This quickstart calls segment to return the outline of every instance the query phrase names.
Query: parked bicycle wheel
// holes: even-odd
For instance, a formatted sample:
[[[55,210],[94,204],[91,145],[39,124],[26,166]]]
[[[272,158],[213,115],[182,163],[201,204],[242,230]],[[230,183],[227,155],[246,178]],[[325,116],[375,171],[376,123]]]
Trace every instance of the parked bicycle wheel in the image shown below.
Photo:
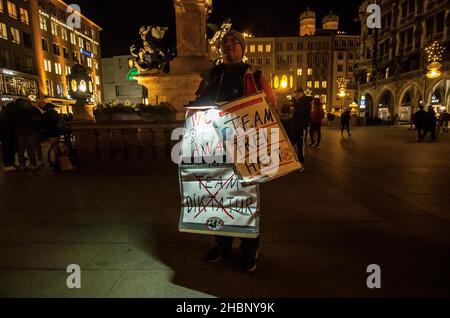
[[[57,168],[59,165],[59,159],[61,156],[65,156],[70,157],[71,153],[70,148],[67,144],[67,143],[63,141],[61,141],[54,143],[50,148],[48,154],[48,159],[49,165],[53,168]]]

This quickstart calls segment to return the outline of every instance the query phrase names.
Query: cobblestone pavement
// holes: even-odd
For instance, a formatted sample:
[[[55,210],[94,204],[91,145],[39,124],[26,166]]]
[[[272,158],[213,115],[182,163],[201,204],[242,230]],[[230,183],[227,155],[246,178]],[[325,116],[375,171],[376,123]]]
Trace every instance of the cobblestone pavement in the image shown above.
[[[352,297],[381,297],[450,296],[450,136],[443,134],[437,143],[416,143],[414,132],[402,127],[368,127],[355,129],[352,138],[342,138],[336,129],[324,129],[321,149],[309,149],[304,174],[293,174],[261,186],[261,250],[258,269],[250,275],[237,272],[239,257],[237,245],[229,257],[216,265],[204,262],[204,252],[213,245],[213,239],[207,236],[178,233],[177,227],[179,212],[179,189],[176,165],[163,162],[155,163],[153,169],[110,169],[56,173],[45,169],[35,172],[0,174],[0,297]],[[68,289],[66,268],[70,263],[81,266],[81,289]],[[369,289],[365,283],[369,275],[366,271],[370,263],[381,266],[381,289]]]

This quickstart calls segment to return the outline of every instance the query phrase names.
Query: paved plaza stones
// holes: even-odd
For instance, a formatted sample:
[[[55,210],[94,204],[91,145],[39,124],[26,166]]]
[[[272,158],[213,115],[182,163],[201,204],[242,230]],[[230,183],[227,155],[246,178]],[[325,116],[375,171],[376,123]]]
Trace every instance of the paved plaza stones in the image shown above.
[[[321,150],[309,150],[303,175],[293,174],[263,185],[261,189],[261,254],[257,270],[251,274],[238,273],[238,248],[219,264],[209,264],[204,261],[204,253],[213,243],[211,237],[179,233],[177,227],[179,212],[179,186],[176,166],[169,162],[156,162],[144,170],[132,169],[104,169],[58,173],[47,170],[34,172],[0,174],[0,297],[299,297],[381,297],[450,296],[450,136],[444,134],[437,143],[415,143],[415,134],[404,127],[367,127],[354,129],[353,137],[341,139],[337,129],[324,129]],[[81,289],[68,289],[66,268],[70,263],[81,266]],[[381,289],[368,289],[366,268],[370,263],[381,266]]]

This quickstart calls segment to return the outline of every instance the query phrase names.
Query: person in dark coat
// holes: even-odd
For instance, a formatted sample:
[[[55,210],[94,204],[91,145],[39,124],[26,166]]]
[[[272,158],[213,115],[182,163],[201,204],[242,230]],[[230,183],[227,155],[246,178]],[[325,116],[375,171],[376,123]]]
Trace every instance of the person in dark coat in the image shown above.
[[[346,128],[349,137],[351,136],[350,129],[350,123],[351,115],[351,111],[347,109],[344,112],[341,116],[341,136],[343,137],[344,131]]]
[[[292,100],[294,108],[294,114],[293,116],[295,125],[296,137],[294,147],[297,143],[299,161],[301,165],[300,172],[304,171],[303,163],[304,165],[306,151],[305,146],[307,141],[308,129],[310,124],[310,120],[312,103],[312,98],[305,95],[303,89],[299,87],[294,91],[293,96],[294,96]]]
[[[428,110],[426,113],[425,119],[425,123],[423,139],[424,140],[428,132],[432,133],[431,134],[431,142],[434,142],[436,139],[436,126],[437,120],[436,113],[433,108],[432,106],[428,106]]]
[[[16,145],[15,140],[14,127],[12,115],[13,109],[15,106],[15,102],[9,102],[0,112],[0,141],[2,145],[2,157],[3,161],[4,171],[12,171],[17,170],[15,163],[15,159]]]
[[[32,107],[31,102],[23,98],[21,98],[16,101],[16,105],[15,109],[13,113],[13,118],[15,131],[15,135],[18,147],[19,163],[19,169],[23,171],[26,169],[25,152],[27,152],[30,162],[30,169],[34,171],[37,167],[36,152],[36,141],[33,132],[33,128],[31,116],[31,109]]]
[[[313,101],[313,109],[311,113],[311,121],[310,136],[311,140],[310,147],[315,146],[316,148],[320,148],[321,137],[321,133],[322,119],[324,118],[325,114],[323,109],[322,108],[321,103],[319,98],[315,98]],[[315,135],[317,138],[317,144],[315,140],[315,139]]]
[[[426,122],[427,114],[424,110],[424,106],[420,104],[419,109],[415,114],[414,117],[415,122],[414,123],[417,130],[417,139],[418,141],[422,141],[424,139]]]
[[[54,104],[48,103],[44,106],[44,112],[42,116],[42,121],[43,137],[47,139],[48,138],[51,144],[52,144],[58,141],[61,135],[61,123],[62,119],[60,114],[55,110],[56,106]]]
[[[234,30],[229,30],[223,37],[220,44],[224,62],[214,67],[207,75],[197,91],[197,98],[196,103],[199,105],[209,105],[217,103],[230,101],[234,99],[253,94],[260,90],[264,90],[271,105],[276,108],[276,100],[269,83],[261,74],[256,72],[252,73],[248,64],[241,62],[245,52],[246,45],[244,37],[238,32]],[[260,238],[240,238],[241,242],[242,257],[240,267],[243,272],[250,272],[256,269]],[[206,258],[208,262],[213,263],[220,261],[224,255],[230,251],[233,241],[232,237],[216,235],[215,237],[216,245],[207,252]]]

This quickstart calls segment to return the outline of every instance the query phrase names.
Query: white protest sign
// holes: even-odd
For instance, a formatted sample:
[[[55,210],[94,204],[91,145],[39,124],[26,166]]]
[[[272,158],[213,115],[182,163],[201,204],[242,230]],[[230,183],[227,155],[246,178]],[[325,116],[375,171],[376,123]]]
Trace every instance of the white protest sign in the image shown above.
[[[236,100],[221,106],[219,112],[214,113],[214,124],[221,132],[224,136],[233,138],[232,147],[228,147],[229,141],[227,139],[227,154],[234,159],[236,170],[240,176],[242,184],[251,184],[269,181],[287,174],[298,170],[300,167],[294,148],[290,142],[288,137],[275,110],[270,107],[266,100],[266,95],[263,93],[259,93]]]
[[[232,165],[198,165],[179,165],[181,193],[181,212],[179,230],[183,232],[197,233],[250,238],[256,238],[259,234],[259,189],[256,185],[244,187],[239,182]]]
[[[194,163],[223,163],[225,152],[221,138],[218,135],[217,130],[213,125],[213,124],[210,114],[214,116],[215,108],[197,108],[195,109],[189,109],[186,111],[185,124],[185,131],[182,142],[181,151],[181,160],[185,163],[189,164]]]

